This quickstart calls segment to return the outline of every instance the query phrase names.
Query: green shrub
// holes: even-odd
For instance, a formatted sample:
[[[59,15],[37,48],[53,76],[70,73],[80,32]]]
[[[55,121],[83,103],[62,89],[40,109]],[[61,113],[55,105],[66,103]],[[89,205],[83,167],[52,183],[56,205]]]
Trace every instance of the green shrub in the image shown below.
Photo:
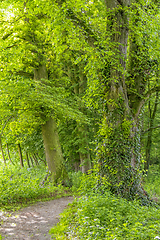
[[[83,196],[81,197],[71,205],[71,208],[67,209],[62,215],[60,223],[49,231],[53,239],[72,239],[88,239],[86,240],[94,239],[101,240],[103,239],[122,240],[126,239],[131,240],[151,240],[159,236],[160,238],[160,209],[153,206],[142,206],[137,200],[133,201],[129,201],[119,197],[113,196],[107,189],[108,183],[94,172],[97,172],[93,170],[88,174],[83,174],[77,179],[81,179],[80,187],[79,186],[79,191]],[[154,178],[155,180],[152,179],[152,184],[158,183],[160,181],[158,178]],[[101,181],[101,184],[98,183]]]
[[[79,172],[75,172],[71,173],[70,177],[71,177],[72,188],[73,192],[75,192],[79,189],[81,182],[82,175],[83,175],[81,171],[77,171]]]
[[[78,201],[73,203],[72,207],[65,211],[62,215],[60,223],[55,227],[50,230],[50,233],[54,239],[98,239],[96,240],[105,239],[110,239],[121,240],[119,239],[138,240],[153,239],[159,234],[160,228],[160,210],[153,207],[140,206],[138,202],[130,202],[121,198],[117,198],[112,196],[108,191],[104,196],[99,194],[86,197],[81,197]]]
[[[42,182],[43,180],[46,175],[46,168],[43,166],[39,166],[32,168],[22,168],[22,169],[16,166],[8,166],[10,167],[0,168],[0,208],[6,208],[14,204],[19,203],[27,203],[27,202],[49,197],[56,196],[58,192],[59,194],[63,190],[59,187],[54,186],[54,184],[48,180],[43,185]]]
[[[156,201],[160,201],[160,186],[159,188],[160,184],[160,166],[158,165],[151,165],[147,176],[145,177],[144,182],[145,190],[148,192],[151,197],[152,198],[156,200]]]

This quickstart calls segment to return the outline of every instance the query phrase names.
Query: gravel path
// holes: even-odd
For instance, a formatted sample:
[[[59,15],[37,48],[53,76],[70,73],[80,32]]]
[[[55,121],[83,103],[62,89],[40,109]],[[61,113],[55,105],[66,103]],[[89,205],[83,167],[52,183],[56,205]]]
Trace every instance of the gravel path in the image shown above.
[[[51,238],[48,232],[52,226],[57,224],[59,220],[59,215],[67,206],[67,205],[73,201],[73,197],[64,197],[62,198],[53,200],[46,202],[40,202],[13,213],[12,215],[8,217],[4,215],[0,214],[0,232],[4,240],[50,240]]]

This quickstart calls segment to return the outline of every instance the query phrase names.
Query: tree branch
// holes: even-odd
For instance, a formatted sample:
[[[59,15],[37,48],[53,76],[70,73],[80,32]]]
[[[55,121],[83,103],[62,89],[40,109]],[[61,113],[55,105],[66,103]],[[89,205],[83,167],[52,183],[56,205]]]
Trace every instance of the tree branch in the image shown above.
[[[149,98],[151,95],[152,94],[156,92],[159,92],[160,90],[160,86],[156,86],[154,87],[148,91],[147,90],[146,94],[144,94],[143,98],[139,103],[139,105],[137,113],[135,115],[136,119],[137,119],[143,106]]]
[[[98,42],[98,39],[94,32],[88,27],[85,21],[79,18],[78,18],[75,14],[70,8],[67,12],[68,16],[72,21],[73,19],[73,23],[77,26],[78,26],[85,32],[85,36],[89,43],[90,44],[95,47],[95,42]]]
[[[148,99],[150,95],[156,92],[159,92],[160,90],[160,84],[159,86],[155,86],[149,90],[144,94],[144,98],[147,98]]]
[[[122,0],[117,0],[118,3],[122,6],[123,6],[123,4]]]
[[[0,135],[3,135],[3,131],[5,128],[7,124],[10,120],[11,119],[15,116],[13,115],[9,117],[5,122],[1,132]]]
[[[153,129],[160,128],[160,125],[157,125],[157,126],[149,128],[142,132],[142,134],[144,134],[148,132],[149,131],[151,130],[149,129]]]
[[[2,38],[2,40],[6,40],[11,34],[12,36],[13,31],[12,31],[9,33],[5,34]]]

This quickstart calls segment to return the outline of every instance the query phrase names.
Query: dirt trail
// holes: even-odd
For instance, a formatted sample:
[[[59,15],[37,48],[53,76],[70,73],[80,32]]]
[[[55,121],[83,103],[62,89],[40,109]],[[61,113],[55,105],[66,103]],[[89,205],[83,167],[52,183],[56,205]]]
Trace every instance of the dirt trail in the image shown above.
[[[4,215],[0,215],[0,232],[4,240],[50,240],[51,238],[48,232],[52,226],[57,224],[59,220],[59,215],[67,206],[67,205],[73,201],[73,197],[64,197],[62,198],[53,200],[46,202],[40,202],[13,213],[11,216],[7,217]]]

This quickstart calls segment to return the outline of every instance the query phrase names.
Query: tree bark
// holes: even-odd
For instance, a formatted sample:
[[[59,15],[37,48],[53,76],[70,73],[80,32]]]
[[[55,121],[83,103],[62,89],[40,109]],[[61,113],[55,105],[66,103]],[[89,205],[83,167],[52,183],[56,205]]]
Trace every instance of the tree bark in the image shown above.
[[[104,89],[106,105],[103,112],[105,112],[101,130],[100,130],[102,138],[101,142],[99,146],[97,155],[100,169],[100,173],[109,185],[111,191],[128,199],[133,199],[140,190],[141,177],[139,173],[140,161],[140,137],[138,113],[139,113],[140,105],[131,105],[131,95],[128,94],[128,85],[125,73],[128,69],[126,65],[127,55],[127,47],[132,45],[132,41],[129,45],[129,16],[126,9],[130,4],[130,0],[123,0],[119,1],[105,0],[106,5],[108,22],[106,35],[110,36],[112,56],[110,60],[109,73],[106,77],[106,84]],[[137,81],[134,77],[131,81]],[[130,59],[132,64],[133,58]]]
[[[6,167],[6,161],[3,149],[2,145],[2,141],[0,136],[0,147],[1,151],[4,164]]]
[[[46,167],[46,161],[39,157],[39,155],[37,153],[35,154],[37,158],[38,159],[44,163]]]
[[[39,165],[38,161],[35,155],[36,154],[32,154],[32,156],[34,160],[36,165]]]
[[[79,129],[82,141],[80,148],[84,148],[85,149],[79,152],[80,156],[81,169],[82,173],[87,173],[90,168],[91,170],[91,161],[90,157],[89,148],[86,135],[87,131],[87,126],[83,124],[82,126],[82,124],[77,128]],[[85,86],[87,85],[86,81],[86,77],[84,76],[83,69],[83,65],[82,67],[80,63],[79,70],[79,96],[83,96],[81,95],[84,94],[85,90]],[[85,110],[84,109],[81,105],[80,107],[81,111],[84,113]],[[85,152],[85,153],[83,152],[84,150]],[[77,124],[79,125],[78,122]]]
[[[33,160],[31,154],[29,157],[31,161],[32,167],[34,167],[34,165]]]
[[[59,180],[65,180],[66,176],[66,171],[63,164],[63,157],[60,143],[58,134],[56,121],[52,118],[51,118],[43,125],[42,126],[42,132],[44,143],[46,158],[49,170],[51,171],[53,179],[56,183]]]
[[[11,159],[9,149],[8,144],[6,144],[8,156],[10,163],[12,163],[14,165],[13,161]]]
[[[42,125],[42,133],[45,151],[46,158],[48,167],[52,175],[54,181],[56,182],[59,180],[64,181],[67,176],[67,174],[65,168],[63,164],[63,157],[57,129],[56,121],[54,120],[53,115],[49,117],[46,120],[46,115],[45,117],[43,113],[41,118],[45,119],[46,123]],[[34,69],[34,79],[43,82],[43,80],[48,79],[48,75],[46,66],[47,65],[43,64],[36,69]]]
[[[23,158],[22,153],[21,147],[20,144],[17,144],[18,148],[19,155],[20,161],[20,165],[22,169],[24,166]]]
[[[146,158],[144,166],[144,170],[147,172],[148,172],[150,164],[150,155],[152,143],[152,138],[153,128],[154,120],[156,115],[158,104],[159,93],[157,92],[156,91],[156,96],[154,106],[153,113],[151,109],[150,99],[148,104],[149,116],[149,128],[147,140],[146,149]]]
[[[27,164],[29,168],[31,167],[29,161],[29,157],[27,152],[26,151],[26,156]]]
[[[79,161],[77,160],[75,165],[76,167],[75,171],[76,170],[79,168],[82,172],[83,173],[87,173],[90,168],[91,170],[91,162],[89,148],[87,140],[87,136],[86,136],[88,131],[87,128],[88,127],[84,124],[77,123],[78,133],[79,131],[79,136],[81,143],[79,143],[79,152],[78,150],[79,157]],[[84,95],[87,84],[87,80],[86,77],[83,72],[84,71],[84,67],[82,63],[81,64],[74,66],[72,66],[74,70],[75,71],[71,71],[68,65],[68,74],[71,80],[74,87],[74,94],[81,98]],[[80,109],[82,113],[85,113],[85,110],[81,103],[79,103],[79,111]],[[77,165],[79,163],[79,167]]]

